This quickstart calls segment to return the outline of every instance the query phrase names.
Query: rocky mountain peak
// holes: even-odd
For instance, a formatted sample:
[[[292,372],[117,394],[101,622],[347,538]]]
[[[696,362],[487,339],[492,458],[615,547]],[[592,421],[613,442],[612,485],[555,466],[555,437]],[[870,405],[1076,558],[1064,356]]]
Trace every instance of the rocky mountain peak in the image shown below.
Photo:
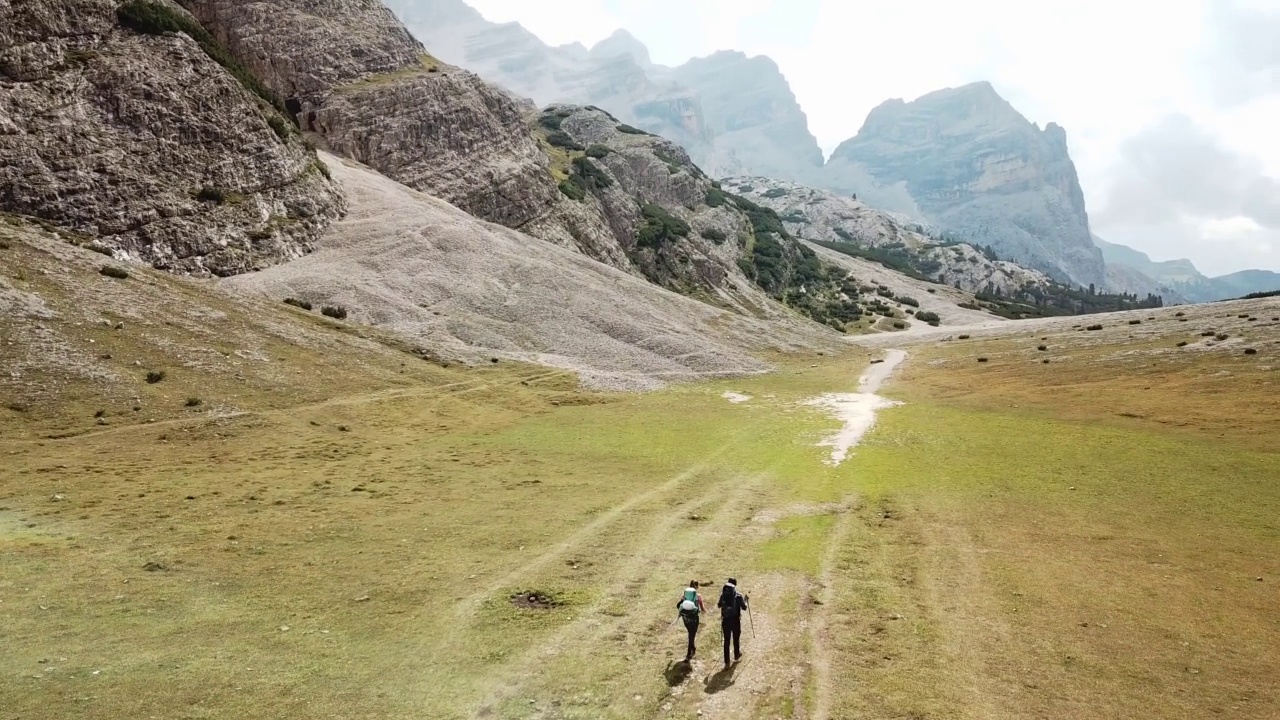
[[[590,54],[594,57],[603,59],[621,56],[628,56],[642,67],[647,67],[652,64],[647,46],[624,29],[619,29],[590,49]]]
[[[992,245],[1002,255],[1048,273],[1057,279],[1083,285],[1104,283],[1102,253],[1092,244],[1083,195],[1073,163],[1068,153],[1065,130],[1052,122],[1042,132],[1002,98],[990,83],[982,82],[932,92],[912,102],[889,101],[874,109],[857,136],[840,145],[826,171],[840,190],[858,192],[857,181],[868,177],[874,185],[863,190],[875,192],[878,187],[902,185],[926,218],[951,232]]]

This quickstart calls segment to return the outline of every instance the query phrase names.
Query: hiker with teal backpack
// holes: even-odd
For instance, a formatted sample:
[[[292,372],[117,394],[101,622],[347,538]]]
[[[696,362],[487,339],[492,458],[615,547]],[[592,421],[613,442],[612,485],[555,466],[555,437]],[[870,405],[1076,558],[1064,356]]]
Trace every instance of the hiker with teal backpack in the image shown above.
[[[696,652],[695,639],[699,628],[700,618],[700,613],[705,612],[705,606],[702,598],[698,591],[699,584],[696,580],[692,580],[684,591],[677,605],[679,617],[683,621],[688,633],[688,642],[685,662],[690,662]]]

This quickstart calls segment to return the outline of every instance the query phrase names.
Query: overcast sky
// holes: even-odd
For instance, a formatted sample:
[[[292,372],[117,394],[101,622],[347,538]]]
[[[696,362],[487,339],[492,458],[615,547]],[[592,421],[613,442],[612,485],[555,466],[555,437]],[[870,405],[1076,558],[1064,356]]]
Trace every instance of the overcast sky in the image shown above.
[[[1033,122],[1063,124],[1082,182],[1095,232],[1108,240],[1130,244],[1160,260],[1188,257],[1210,276],[1250,267],[1280,270],[1280,0],[896,0],[876,3],[840,0],[466,0],[493,22],[518,21],[551,45],[578,41],[588,46],[623,27],[647,44],[655,62],[672,65],[725,48],[771,56],[787,76],[821,146],[827,153],[858,130],[868,111],[887,98],[911,99],[935,89],[985,79]]]

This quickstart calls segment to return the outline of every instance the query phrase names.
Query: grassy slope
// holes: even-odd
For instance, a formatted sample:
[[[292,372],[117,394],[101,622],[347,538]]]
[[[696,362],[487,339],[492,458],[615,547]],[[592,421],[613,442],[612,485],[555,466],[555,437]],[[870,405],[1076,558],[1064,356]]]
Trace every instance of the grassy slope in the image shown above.
[[[10,286],[39,293],[61,315],[37,322],[4,320],[6,362],[22,364],[38,324],[71,351],[3,386],[30,407],[4,414],[0,484],[0,636],[0,698],[19,717],[431,717],[576,718],[861,716],[912,717],[1199,717],[1216,707],[1258,718],[1277,712],[1275,599],[1277,490],[1273,341],[1246,363],[1239,352],[1162,354],[1171,341],[1067,333],[1052,339],[1054,364],[1042,366],[1032,337],[965,342],[918,350],[891,391],[904,399],[849,463],[832,470],[813,443],[834,424],[796,401],[851,386],[866,357],[787,359],[782,373],[630,396],[581,392],[561,373],[507,363],[483,369],[444,368],[415,358],[388,338],[265,302],[232,300],[202,285],[141,271],[123,287],[96,275],[98,256],[12,240],[3,257]],[[711,628],[692,676],[670,661],[683,650],[679,630],[666,630],[673,595],[691,575],[715,585],[733,572],[753,594],[757,635],[740,674],[712,672],[718,631]],[[517,610],[507,598],[525,589],[549,593],[562,604],[550,610]],[[99,325],[92,318],[132,307],[164,307],[164,316],[123,315],[124,330]],[[103,343],[112,343],[106,376],[82,371]],[[165,382],[148,386],[137,376],[152,364],[171,370]],[[159,424],[148,425],[127,406],[136,396]],[[719,396],[729,388],[755,397],[737,406]],[[182,400],[196,393],[207,403],[188,410]],[[91,415],[106,406],[106,428]]]
[[[836,707],[852,716],[917,717],[1209,717],[1221,712],[1250,717],[1280,717],[1280,627],[1274,621],[1280,540],[1280,405],[1275,365],[1280,326],[1264,322],[1245,331],[1261,354],[1168,350],[1189,331],[1166,315],[1166,339],[1098,338],[1077,333],[954,343],[920,349],[894,392],[909,404],[889,411],[854,466],[866,480],[867,497],[843,554],[836,645],[843,680]]]
[[[568,717],[646,717],[671,700],[668,663],[681,644],[676,630],[664,635],[671,596],[692,574],[713,583],[762,554],[782,589],[761,605],[779,604],[778,619],[798,613],[804,552],[765,546],[772,521],[752,522],[762,507],[786,506],[800,496],[838,496],[812,442],[831,421],[793,407],[794,401],[855,378],[865,358],[825,359],[765,378],[679,388],[645,396],[580,392],[563,373],[511,364],[469,370],[423,362],[389,336],[357,337],[369,331],[273,303],[231,298],[203,284],[136,269],[122,282],[97,275],[105,259],[19,229],[6,231],[6,297],[39,297],[48,309],[43,320],[17,309],[4,317],[6,363],[22,372],[7,379],[0,446],[0,549],[5,559],[0,618],[7,651],[0,658],[0,697],[20,717],[467,717],[482,706],[509,718],[541,712],[555,703]],[[550,611],[516,609],[508,596],[532,588],[563,603]],[[775,397],[739,407],[719,396],[729,387]],[[168,371],[165,381],[149,386],[141,377],[152,367]],[[769,693],[768,702],[792,703],[790,686]]]

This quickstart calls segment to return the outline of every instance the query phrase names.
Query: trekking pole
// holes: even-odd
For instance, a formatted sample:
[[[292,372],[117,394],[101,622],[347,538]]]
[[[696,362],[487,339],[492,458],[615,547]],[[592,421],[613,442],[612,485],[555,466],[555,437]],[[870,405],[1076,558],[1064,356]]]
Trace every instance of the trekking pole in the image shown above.
[[[749,604],[748,604],[747,608],[748,612],[749,622],[752,630],[752,634],[753,640],[756,636],[754,628],[753,616],[752,615]]]
[[[664,629],[664,633],[670,629],[670,627],[674,626],[676,622],[681,618],[678,614],[677,617]]]

